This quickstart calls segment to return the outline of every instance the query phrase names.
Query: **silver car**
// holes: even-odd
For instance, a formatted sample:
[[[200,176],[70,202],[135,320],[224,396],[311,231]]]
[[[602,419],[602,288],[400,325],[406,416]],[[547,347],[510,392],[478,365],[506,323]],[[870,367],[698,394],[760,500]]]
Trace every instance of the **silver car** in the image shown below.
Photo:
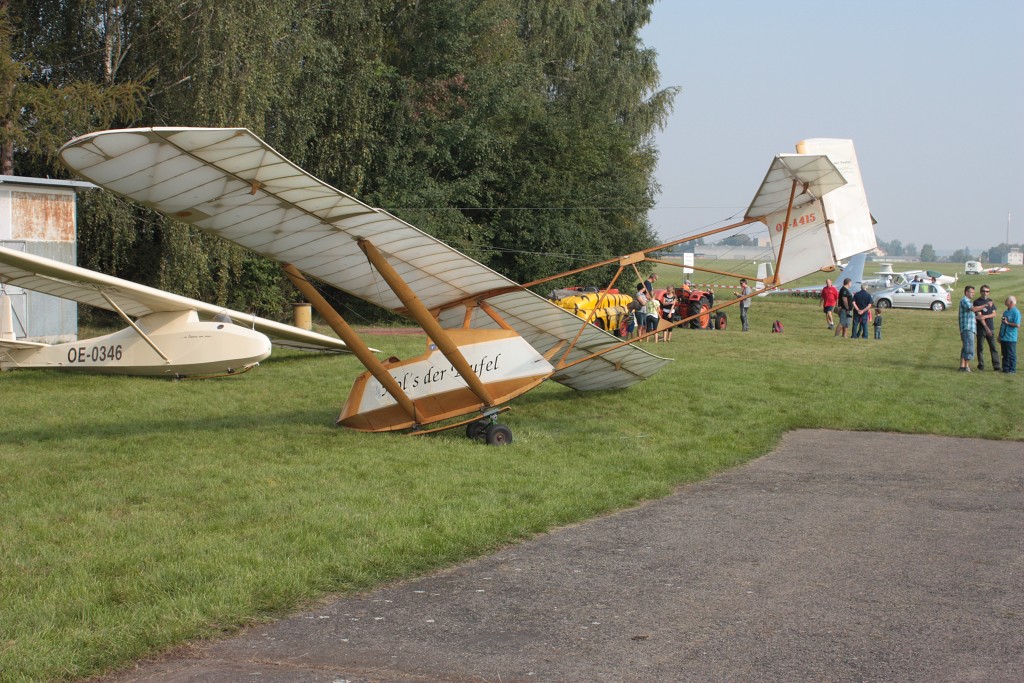
[[[951,293],[940,285],[926,282],[912,282],[902,286],[885,289],[874,294],[874,304],[880,308],[900,307],[905,308],[929,308],[934,311],[943,311],[951,305]]]

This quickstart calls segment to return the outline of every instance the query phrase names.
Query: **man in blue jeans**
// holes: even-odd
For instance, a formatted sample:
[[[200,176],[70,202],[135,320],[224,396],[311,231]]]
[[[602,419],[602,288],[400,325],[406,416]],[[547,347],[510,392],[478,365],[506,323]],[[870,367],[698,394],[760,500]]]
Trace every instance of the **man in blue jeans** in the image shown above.
[[[1017,298],[1011,295],[1005,300],[1006,310],[1002,318],[999,333],[999,339],[1002,351],[1002,371],[1007,374],[1016,374],[1016,349],[1021,321],[1021,313],[1017,306]]]
[[[866,339],[868,338],[867,331],[868,314],[872,307],[873,299],[867,290],[866,285],[861,284],[859,291],[853,297],[853,305],[854,317],[852,338],[860,337]]]

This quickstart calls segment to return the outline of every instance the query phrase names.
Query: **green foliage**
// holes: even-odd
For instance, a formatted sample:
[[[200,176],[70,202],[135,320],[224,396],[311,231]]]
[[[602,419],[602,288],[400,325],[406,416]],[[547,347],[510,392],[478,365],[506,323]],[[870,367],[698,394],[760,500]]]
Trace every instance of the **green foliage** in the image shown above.
[[[933,246],[929,242],[922,245],[919,256],[921,261],[936,261],[936,254]]]
[[[525,281],[573,267],[584,261],[632,252],[655,242],[646,214],[654,200],[652,135],[670,109],[674,90],[659,90],[655,54],[641,45],[637,33],[649,18],[650,0],[519,3],[512,0],[440,0],[428,3],[375,0],[286,0],[270,3],[199,0],[126,0],[115,4],[85,0],[12,1],[18,38],[9,67],[26,69],[32,84],[65,93],[67,127],[17,147],[19,169],[40,169],[65,139],[99,125],[247,126],[305,169],[338,188],[391,212],[518,280]],[[242,301],[257,306],[281,306],[290,296],[267,266],[255,266],[250,255],[136,206],[106,198],[83,198],[80,254],[83,263],[134,280],[217,302]],[[84,96],[101,86],[107,98],[124,105],[97,113]],[[144,110],[126,108],[140,92],[120,85],[145,82],[148,88]]]
[[[96,41],[97,31],[73,31],[71,35],[61,30],[75,25],[72,20],[86,3],[23,2],[13,1],[0,8],[0,149],[0,171],[13,174],[15,153],[20,158],[19,173],[49,175],[57,168],[56,152],[70,138],[97,127],[108,127],[116,122],[134,120],[141,114],[145,88],[143,84],[153,73],[145,73],[140,79],[116,81],[110,69],[83,72],[81,58],[92,51],[105,57],[104,63],[109,67],[111,45]],[[116,11],[106,5],[87,17],[104,26]],[[97,59],[85,60],[96,66]]]

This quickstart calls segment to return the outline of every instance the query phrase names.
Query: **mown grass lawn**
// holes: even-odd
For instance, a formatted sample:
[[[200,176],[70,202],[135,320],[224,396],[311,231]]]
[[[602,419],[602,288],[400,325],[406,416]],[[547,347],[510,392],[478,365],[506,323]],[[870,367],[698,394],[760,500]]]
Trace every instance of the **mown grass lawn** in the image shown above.
[[[466,440],[461,429],[425,437],[357,434],[332,427],[352,380],[361,369],[353,358],[278,353],[255,372],[228,380],[179,382],[25,371],[0,374],[0,681],[70,680],[108,671],[193,638],[214,637],[285,613],[328,593],[358,590],[456,563],[552,528],[667,494],[677,486],[768,453],[788,429],[806,428],[927,433],[1024,441],[1024,376],[956,372],[959,344],[955,312],[887,311],[882,341],[837,339],[827,330],[816,302],[785,297],[754,300],[750,333],[741,333],[734,308],[726,332],[677,331],[671,343],[644,346],[677,361],[651,379],[626,391],[580,394],[551,382],[519,399],[502,420],[514,430],[514,445],[497,449]],[[423,337],[375,336],[367,341],[389,354],[407,356],[421,351]],[[961,281],[989,281],[1000,300],[1009,290],[1024,294],[1024,272]],[[820,447],[840,451],[852,434]],[[775,318],[785,323],[783,336],[769,333]],[[881,452],[878,458],[899,459],[899,452]]]

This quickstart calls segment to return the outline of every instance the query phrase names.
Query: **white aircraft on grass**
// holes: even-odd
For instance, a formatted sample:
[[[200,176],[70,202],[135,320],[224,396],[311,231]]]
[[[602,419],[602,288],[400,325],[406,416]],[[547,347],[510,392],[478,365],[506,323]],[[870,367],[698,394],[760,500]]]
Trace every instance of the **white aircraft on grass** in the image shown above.
[[[887,287],[902,286],[915,282],[925,282],[942,285],[954,285],[958,279],[958,274],[947,276],[938,271],[932,270],[914,269],[902,271],[894,271],[891,263],[882,263],[875,277],[867,281],[870,287],[881,288]]]
[[[271,354],[271,336],[278,347],[340,352],[349,350],[341,340],[248,314],[227,309],[60,262],[0,247],[0,370],[40,368],[114,374],[176,377],[239,373],[250,369]],[[16,314],[10,298],[24,289],[36,291],[116,312],[129,327],[102,337],[52,345],[18,339],[15,333]]]
[[[521,286],[383,210],[373,208],[307,174],[246,129],[146,128],[97,132],[71,140],[59,152],[66,165],[95,184],[281,262],[288,276],[368,370],[356,379],[337,424],[363,431],[409,430],[421,434],[466,424],[468,435],[496,444],[511,442],[511,430],[495,421],[508,402],[550,379],[578,390],[622,389],[651,376],[670,361],[613,336],[526,288],[570,274],[559,274]],[[742,222],[571,271],[575,273],[600,266],[618,266],[608,290],[625,270],[638,274],[635,266],[666,248],[759,221],[772,225],[777,264],[773,287],[874,246],[873,229],[864,245],[863,216],[870,220],[851,141],[811,140],[803,153],[776,156]],[[419,358],[381,361],[310,283],[312,278],[413,319],[428,335],[427,349]],[[448,421],[446,425],[423,431],[424,426]]]

